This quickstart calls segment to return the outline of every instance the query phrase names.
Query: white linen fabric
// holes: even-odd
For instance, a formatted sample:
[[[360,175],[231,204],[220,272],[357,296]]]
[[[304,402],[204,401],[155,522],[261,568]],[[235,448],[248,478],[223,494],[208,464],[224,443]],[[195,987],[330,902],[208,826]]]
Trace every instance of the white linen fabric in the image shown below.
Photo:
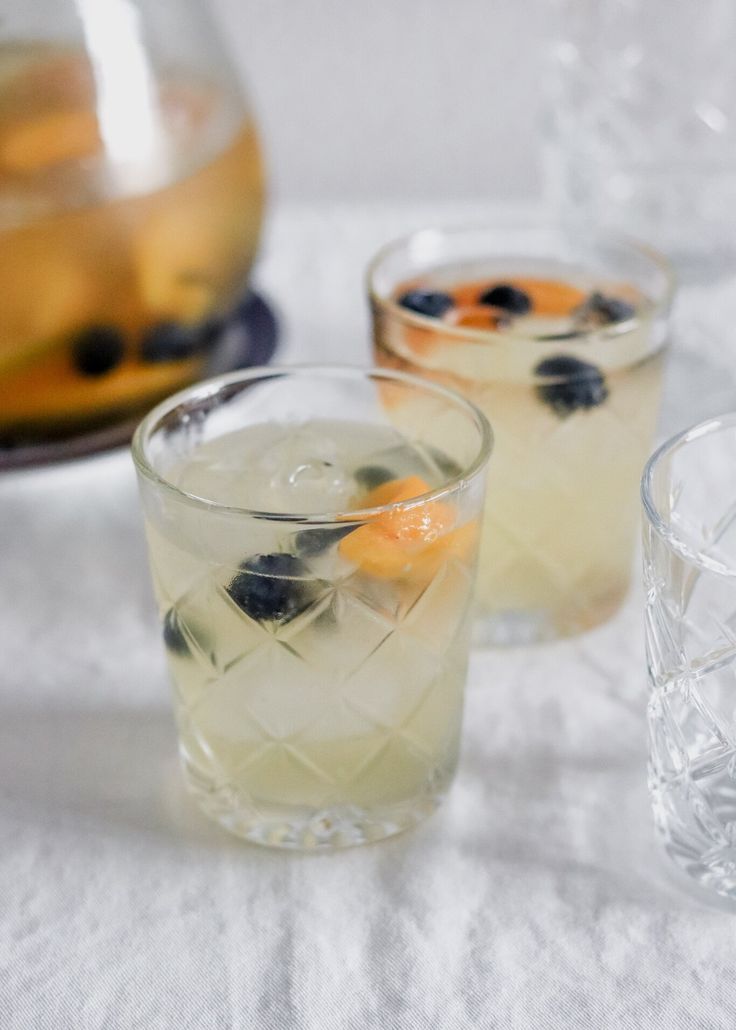
[[[645,780],[645,672],[639,597],[607,626],[575,640],[529,650],[474,653],[469,674],[463,756],[456,784],[444,807],[424,825],[392,841],[323,857],[260,850],[229,837],[200,816],[180,787],[163,655],[155,622],[132,464],[125,451],[102,458],[0,478],[0,652],[0,1027],[4,1030],[238,1030],[269,1028],[496,1028],[730,1030],[736,1025],[734,915],[684,890],[653,842]],[[304,209],[282,210],[272,225],[259,279],[281,305],[287,328],[283,359],[361,361],[367,356],[361,274],[366,258],[382,239],[429,219],[422,210]],[[680,346],[668,385],[667,429],[736,403],[729,336],[736,301],[726,288],[713,285],[694,292],[678,314]],[[439,214],[459,220],[480,212],[449,207]]]

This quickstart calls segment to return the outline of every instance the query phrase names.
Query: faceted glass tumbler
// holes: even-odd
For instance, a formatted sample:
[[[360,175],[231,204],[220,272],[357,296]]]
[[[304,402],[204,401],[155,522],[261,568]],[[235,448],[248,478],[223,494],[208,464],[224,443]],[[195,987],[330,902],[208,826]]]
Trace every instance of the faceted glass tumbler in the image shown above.
[[[546,92],[550,129],[547,156],[548,190],[569,224],[584,233],[593,224],[638,235],[665,251],[683,273],[696,278],[733,272],[736,262],[736,69],[732,57],[736,41],[736,5],[722,0],[701,0],[697,3],[647,0],[555,0],[558,13],[550,81]]]
[[[736,466],[736,415],[727,415],[701,424],[679,435],[661,447],[648,462],[642,482],[647,653],[650,682],[648,713],[650,747],[649,780],[656,829],[668,853],[680,867],[703,886],[729,897],[736,897],[736,488],[733,471]]]
[[[479,645],[519,645],[573,635],[598,625],[617,611],[629,589],[638,521],[638,488],[642,467],[651,450],[658,411],[672,287],[670,267],[656,252],[627,239],[595,233],[571,238],[556,225],[499,220],[494,224],[464,229],[425,229],[385,247],[367,270],[376,360],[380,366],[401,369],[460,391],[487,415],[494,430],[494,458],[489,474],[477,592],[475,640]],[[396,292],[403,284],[429,276],[436,278],[501,281],[512,276],[630,284],[645,299],[637,316],[626,323],[556,335],[529,334],[521,328],[498,332],[455,325],[419,315],[397,303]],[[549,389],[576,389],[575,375],[540,375],[536,370],[541,360],[563,354],[596,366],[606,390],[605,402],[562,416],[539,398]]]
[[[153,580],[171,675],[185,782],[206,813],[229,830],[253,842],[284,848],[327,849],[373,841],[399,832],[431,813],[447,791],[457,766],[469,638],[469,616],[491,433],[484,416],[460,396],[399,373],[342,368],[300,367],[233,373],[184,391],[155,408],[140,425],[132,444],[143,505]],[[396,498],[390,480],[362,510],[265,510],[247,504],[260,487],[251,465],[230,456],[202,469],[202,453],[212,454],[231,433],[255,433],[267,441],[260,469],[272,470],[287,505],[294,482],[317,482],[317,503],[325,503],[322,489],[349,472],[334,427],[349,425],[359,440],[380,432],[399,439],[436,468],[435,487]],[[240,492],[241,506],[223,503],[201,486],[197,495],[181,489],[181,470],[215,477]],[[302,451],[308,438],[311,458],[291,460],[292,446]]]

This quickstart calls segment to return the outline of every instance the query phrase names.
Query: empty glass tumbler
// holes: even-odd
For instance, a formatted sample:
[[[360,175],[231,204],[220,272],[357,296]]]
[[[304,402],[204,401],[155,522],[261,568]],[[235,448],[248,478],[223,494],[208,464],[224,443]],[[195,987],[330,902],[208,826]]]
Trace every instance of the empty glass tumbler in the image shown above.
[[[736,468],[736,414],[707,421],[674,437],[657,451],[646,466],[642,487],[644,514],[644,571],[646,591],[646,628],[650,691],[648,710],[650,741],[649,781],[656,827],[668,853],[691,877],[720,894],[736,897],[736,485],[732,471]]]
[[[549,185],[568,221],[580,231],[591,224],[633,233],[659,247],[689,275],[711,274],[735,267],[736,253],[736,70],[732,57],[736,41],[736,5],[718,0],[691,3],[663,0],[559,0],[550,100]]]

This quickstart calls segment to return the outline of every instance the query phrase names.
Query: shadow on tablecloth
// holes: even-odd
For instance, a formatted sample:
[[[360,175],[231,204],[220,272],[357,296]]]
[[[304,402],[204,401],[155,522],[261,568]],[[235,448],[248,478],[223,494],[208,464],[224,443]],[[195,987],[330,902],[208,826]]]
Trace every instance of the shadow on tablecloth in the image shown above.
[[[4,807],[23,823],[64,824],[104,834],[137,832],[204,847],[228,847],[232,839],[207,820],[188,799],[181,782],[176,755],[176,738],[169,709],[96,710],[0,708],[0,776]]]
[[[605,753],[583,754],[536,745],[508,750],[480,747],[472,740],[467,742],[458,780],[444,806],[429,822],[398,838],[362,849],[390,903],[407,904],[407,892],[424,882],[411,871],[442,866],[459,853],[468,864],[482,873],[489,906],[494,904],[494,894],[517,889],[521,879],[537,892],[545,883],[559,902],[593,916],[611,903],[651,908],[688,906],[693,902],[663,876],[663,866],[651,832],[649,808],[641,768],[626,754]],[[167,708],[119,710],[46,710],[0,707],[0,778],[4,818],[57,832],[64,829],[97,837],[134,839],[138,835],[174,848],[246,852],[249,865],[289,861],[289,854],[257,849],[231,837],[204,817],[184,790],[177,763],[175,731]]]

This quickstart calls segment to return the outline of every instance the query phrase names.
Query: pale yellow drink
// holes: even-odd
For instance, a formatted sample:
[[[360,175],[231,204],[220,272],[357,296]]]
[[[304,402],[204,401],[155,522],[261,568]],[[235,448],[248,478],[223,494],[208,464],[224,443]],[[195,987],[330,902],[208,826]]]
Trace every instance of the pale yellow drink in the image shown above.
[[[638,519],[638,481],[653,439],[661,391],[668,279],[646,252],[637,255],[641,267],[652,266],[650,283],[635,261],[628,280],[623,257],[605,274],[590,256],[590,271],[582,263],[520,256],[458,258],[407,274],[411,245],[396,244],[374,263],[372,277],[375,352],[378,365],[401,369],[457,389],[481,408],[494,426],[494,462],[489,475],[477,590],[478,606],[477,641],[492,643],[527,643],[576,633],[601,623],[619,608],[629,588]],[[478,251],[489,242],[479,232],[472,241]],[[431,316],[406,306],[433,308]],[[421,252],[419,233],[413,251]]]
[[[406,439],[390,425],[318,419],[297,424],[260,423],[228,433],[191,450],[165,472],[174,492],[144,499],[152,572],[174,688],[182,758],[187,782],[207,811],[234,832],[258,842],[290,847],[332,847],[380,838],[410,825],[433,810],[451,781],[457,762],[482,488],[448,491],[447,500],[414,500],[412,492],[437,490],[461,469],[447,454]],[[378,504],[398,490],[401,503],[393,513],[351,517],[351,511]],[[312,525],[277,516],[325,512],[344,514]],[[209,513],[181,498],[187,496],[215,501],[224,510]],[[272,513],[267,517],[229,518],[226,508]]]

